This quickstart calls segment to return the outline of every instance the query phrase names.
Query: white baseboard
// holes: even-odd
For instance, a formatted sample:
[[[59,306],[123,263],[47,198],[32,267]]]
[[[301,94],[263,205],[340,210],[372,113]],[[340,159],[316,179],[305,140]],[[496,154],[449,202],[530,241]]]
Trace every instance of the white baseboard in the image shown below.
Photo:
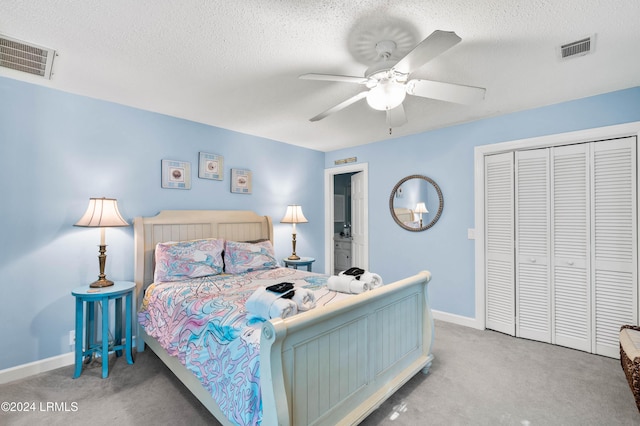
[[[0,384],[2,384],[25,378],[59,368],[75,364],[75,351],[71,352],[21,365],[0,370]],[[134,335],[132,342],[132,350],[136,349],[136,339]]]
[[[0,384],[2,384],[25,378],[34,375],[52,370],[74,364],[75,360],[74,352],[71,352],[64,354],[25,364],[0,370]]]
[[[432,310],[433,315],[434,319],[440,320],[472,328],[480,330],[483,330],[484,328],[476,318],[467,317],[449,313],[435,310]]]

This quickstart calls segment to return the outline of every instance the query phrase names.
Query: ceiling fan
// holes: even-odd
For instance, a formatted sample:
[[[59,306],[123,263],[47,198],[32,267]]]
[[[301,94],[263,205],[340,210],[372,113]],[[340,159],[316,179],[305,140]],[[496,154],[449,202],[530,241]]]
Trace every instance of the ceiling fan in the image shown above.
[[[361,84],[366,86],[368,90],[360,92],[310,119],[312,122],[320,120],[364,98],[373,109],[386,111],[388,127],[399,127],[407,122],[403,104],[406,94],[462,104],[469,104],[482,100],[485,93],[484,88],[428,80],[407,78],[412,72],[460,42],[461,38],[453,32],[436,30],[397,62],[390,59],[396,47],[396,43],[391,40],[383,40],[378,42],[375,47],[379,60],[368,68],[362,77],[312,73],[300,75],[299,79],[332,81]]]

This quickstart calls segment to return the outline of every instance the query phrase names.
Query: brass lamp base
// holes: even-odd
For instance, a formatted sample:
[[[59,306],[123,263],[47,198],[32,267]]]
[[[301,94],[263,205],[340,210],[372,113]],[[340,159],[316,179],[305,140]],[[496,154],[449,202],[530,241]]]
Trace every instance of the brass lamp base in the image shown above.
[[[114,282],[110,280],[104,279],[100,279],[90,284],[90,287],[93,288],[99,288],[113,286],[114,284]]]
[[[300,260],[300,258],[296,253],[296,233],[293,233],[292,236],[292,254],[286,259],[291,260]]]
[[[106,245],[102,244],[99,247],[99,263],[100,271],[98,280],[90,284],[90,288],[99,288],[113,286],[114,282],[106,279],[106,276],[104,272],[107,255],[106,257]]]

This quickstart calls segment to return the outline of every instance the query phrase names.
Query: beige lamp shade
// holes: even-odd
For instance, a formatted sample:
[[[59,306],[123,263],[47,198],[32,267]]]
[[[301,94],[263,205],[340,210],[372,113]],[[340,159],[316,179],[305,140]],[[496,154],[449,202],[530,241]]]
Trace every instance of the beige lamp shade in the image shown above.
[[[284,218],[281,221],[281,223],[294,223],[292,224],[301,223],[307,223],[308,221],[304,215],[302,209],[300,205],[288,205]]]
[[[116,199],[106,198],[90,198],[89,205],[83,216],[73,226],[86,227],[120,227],[129,226],[129,224],[124,220],[119,212]]]
[[[428,211],[424,202],[418,202],[416,206],[415,211],[417,213],[428,213]]]

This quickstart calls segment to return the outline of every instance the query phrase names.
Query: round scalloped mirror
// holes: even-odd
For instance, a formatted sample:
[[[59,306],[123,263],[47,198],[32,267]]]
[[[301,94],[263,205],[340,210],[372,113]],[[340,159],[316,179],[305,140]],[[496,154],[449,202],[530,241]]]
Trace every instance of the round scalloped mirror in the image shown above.
[[[406,230],[414,232],[424,231],[434,226],[440,217],[443,209],[444,202],[442,192],[434,180],[422,175],[411,175],[402,179],[394,186],[389,199],[389,206],[392,217],[399,226]]]

